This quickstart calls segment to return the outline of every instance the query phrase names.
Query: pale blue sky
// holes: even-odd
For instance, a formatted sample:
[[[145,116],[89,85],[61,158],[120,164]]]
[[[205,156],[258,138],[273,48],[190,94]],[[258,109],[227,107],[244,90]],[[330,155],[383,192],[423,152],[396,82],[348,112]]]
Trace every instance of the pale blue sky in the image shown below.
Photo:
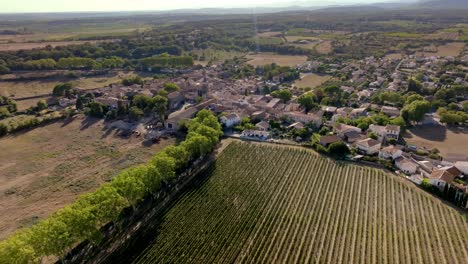
[[[220,7],[246,7],[271,5],[284,6],[293,4],[308,5],[341,4],[370,3],[387,2],[391,0],[289,0],[205,0],[201,1],[191,0],[71,0],[0,0],[0,13],[19,12],[67,12],[96,11],[139,11],[146,10],[148,11],[193,8]]]

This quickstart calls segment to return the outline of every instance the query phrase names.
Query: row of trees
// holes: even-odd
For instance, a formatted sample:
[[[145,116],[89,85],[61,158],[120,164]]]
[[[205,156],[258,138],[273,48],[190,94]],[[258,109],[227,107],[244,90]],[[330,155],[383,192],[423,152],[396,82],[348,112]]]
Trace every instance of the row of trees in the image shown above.
[[[16,112],[17,112],[17,102],[7,97],[1,96],[0,97],[0,119],[7,117]]]
[[[114,220],[125,207],[133,207],[144,198],[159,191],[164,183],[176,179],[177,172],[184,170],[191,162],[204,156],[212,151],[222,134],[221,126],[215,116],[209,110],[201,110],[194,119],[190,120],[186,125],[188,132],[186,139],[177,146],[169,146],[157,154],[146,164],[133,167],[123,171],[113,178],[111,182],[103,185],[94,192],[80,196],[74,203],[59,210],[48,218],[29,228],[20,230],[6,240],[0,243],[0,263],[35,263],[40,262],[42,258],[53,255],[62,256],[80,241],[87,240],[97,242],[101,237],[100,228],[107,223]]]

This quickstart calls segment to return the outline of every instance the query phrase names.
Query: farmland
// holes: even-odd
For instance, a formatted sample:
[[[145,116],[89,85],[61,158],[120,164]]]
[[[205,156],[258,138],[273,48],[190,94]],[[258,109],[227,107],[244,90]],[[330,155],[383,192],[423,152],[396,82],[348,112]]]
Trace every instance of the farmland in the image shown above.
[[[465,215],[400,179],[375,169],[335,162],[321,157],[308,150],[295,148],[242,143],[231,143],[222,153],[217,160],[205,173],[206,179],[190,190],[162,215],[152,243],[135,259],[136,263],[342,263],[464,263],[468,257],[468,224]]]
[[[141,138],[123,138],[115,134],[116,131],[106,129],[102,120],[85,119],[81,116],[70,121],[56,122],[26,132],[0,138],[0,220],[2,224],[0,228],[0,239],[5,238],[18,228],[29,226],[46,217],[52,213],[75,200],[80,194],[94,190],[113,176],[122,169],[144,162],[162,148],[175,142],[171,139],[162,141],[150,147],[143,147]]]
[[[306,56],[284,55],[275,54],[271,53],[260,53],[256,54],[251,54],[247,55],[247,59],[249,59],[248,63],[254,66],[263,66],[263,65],[275,63],[282,66],[295,66],[303,63],[307,60]]]
[[[321,85],[322,84],[327,81],[330,80],[331,76],[327,75],[309,74],[301,74],[301,79],[296,81],[293,85],[300,88],[305,88],[307,87],[314,88]]]

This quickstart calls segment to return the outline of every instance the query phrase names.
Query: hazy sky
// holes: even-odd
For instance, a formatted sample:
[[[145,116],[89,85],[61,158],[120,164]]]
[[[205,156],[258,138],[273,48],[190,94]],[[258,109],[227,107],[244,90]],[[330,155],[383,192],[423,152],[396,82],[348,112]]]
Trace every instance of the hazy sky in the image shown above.
[[[289,1],[285,0],[205,0],[201,1],[191,0],[0,0],[0,13],[19,12],[62,12],[73,11],[77,12],[82,11],[125,11],[148,10],[148,11],[193,8],[218,7],[242,7],[261,6],[275,4],[279,6],[285,6],[292,4],[324,5],[324,3],[337,4],[372,3],[383,2],[387,2],[391,0],[296,0]]]

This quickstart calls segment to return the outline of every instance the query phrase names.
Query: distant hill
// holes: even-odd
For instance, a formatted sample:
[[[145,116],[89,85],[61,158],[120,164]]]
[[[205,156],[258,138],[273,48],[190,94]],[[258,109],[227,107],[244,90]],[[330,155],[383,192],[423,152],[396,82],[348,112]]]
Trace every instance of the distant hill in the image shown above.
[[[416,5],[420,7],[431,8],[452,9],[468,9],[468,0],[428,0],[424,1],[420,1],[422,2]]]

